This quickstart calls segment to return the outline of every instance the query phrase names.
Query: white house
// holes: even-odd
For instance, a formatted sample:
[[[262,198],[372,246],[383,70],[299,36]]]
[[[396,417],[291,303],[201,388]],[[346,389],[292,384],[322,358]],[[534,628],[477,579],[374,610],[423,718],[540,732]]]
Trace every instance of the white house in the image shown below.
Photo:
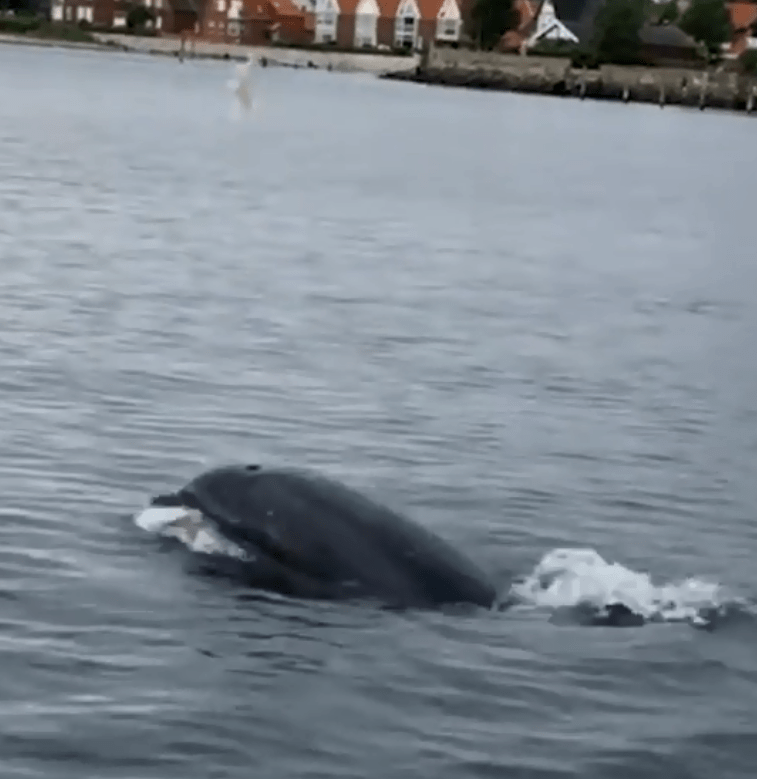
[[[546,40],[556,42],[568,42],[577,44],[579,41],[578,37],[561,22],[557,17],[552,0],[543,0],[539,7],[535,31],[529,38],[526,44],[529,48],[542,41]]]
[[[331,43],[336,42],[337,36],[337,23],[340,12],[340,10],[337,0],[316,0],[315,9],[315,43]]]
[[[93,19],[93,9],[91,5],[85,4],[74,5],[67,3],[63,0],[51,4],[51,17],[52,21],[80,22],[84,21],[92,23]]]
[[[380,11],[377,0],[359,0],[356,7],[355,12],[354,46],[357,48],[366,47],[375,47],[377,44],[377,25]]]
[[[402,0],[398,8],[395,18],[394,41],[396,47],[405,47],[416,48],[418,40],[418,29],[420,17],[420,12],[416,0]]]
[[[436,40],[441,41],[456,41],[459,39],[462,25],[462,20],[460,10],[456,0],[443,0],[436,19]]]

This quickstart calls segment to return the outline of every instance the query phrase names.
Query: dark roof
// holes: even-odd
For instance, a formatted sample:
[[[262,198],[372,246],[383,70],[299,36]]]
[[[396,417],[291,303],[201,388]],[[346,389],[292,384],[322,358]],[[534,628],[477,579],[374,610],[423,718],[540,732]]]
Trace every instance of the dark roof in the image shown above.
[[[645,25],[640,31],[640,37],[642,44],[656,46],[674,47],[684,49],[697,49],[697,42],[677,26],[670,24],[664,24],[662,25]]]
[[[581,43],[587,43],[591,40],[594,29],[594,23],[597,13],[607,0],[553,0],[557,18],[578,37]]]

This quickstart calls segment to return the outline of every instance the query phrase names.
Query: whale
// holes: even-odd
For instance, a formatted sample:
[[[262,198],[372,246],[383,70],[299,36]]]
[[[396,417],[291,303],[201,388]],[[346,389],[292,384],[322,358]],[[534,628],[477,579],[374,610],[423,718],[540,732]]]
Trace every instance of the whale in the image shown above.
[[[458,605],[491,608],[497,607],[497,589],[486,573],[451,543],[415,521],[335,479],[312,469],[235,464],[220,466],[201,473],[178,490],[155,495],[136,519],[139,526],[178,538],[193,549],[237,560],[242,566],[245,582],[255,588],[295,598],[372,601],[389,608],[435,608]]]

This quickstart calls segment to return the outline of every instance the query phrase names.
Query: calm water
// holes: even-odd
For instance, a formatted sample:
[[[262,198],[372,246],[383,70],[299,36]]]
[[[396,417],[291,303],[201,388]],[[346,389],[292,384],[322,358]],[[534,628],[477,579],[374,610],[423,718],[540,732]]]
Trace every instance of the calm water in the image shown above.
[[[329,73],[267,69],[256,74],[256,112],[239,122],[231,116],[230,65],[7,47],[0,48],[0,668],[0,756],[3,778],[139,779],[248,777],[599,778],[753,777],[757,758],[757,619],[754,615],[757,481],[757,271],[755,237],[755,121],[743,116],[425,88]],[[489,570],[503,591],[560,547],[597,550],[593,561],[571,560],[556,578],[574,590],[538,594],[522,608],[505,614],[384,614],[370,608],[250,599],[232,582],[204,577],[191,555],[142,532],[131,519],[152,493],[175,488],[208,465],[237,460],[305,464],[325,471],[433,527]],[[555,616],[584,596],[574,587],[636,590],[686,605],[691,599],[728,606],[714,631],[672,619],[625,630],[570,626]]]

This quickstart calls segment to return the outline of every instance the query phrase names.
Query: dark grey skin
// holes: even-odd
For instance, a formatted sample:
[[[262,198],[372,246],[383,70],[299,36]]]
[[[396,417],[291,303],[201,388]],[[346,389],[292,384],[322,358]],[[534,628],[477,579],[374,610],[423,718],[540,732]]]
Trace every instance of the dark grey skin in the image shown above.
[[[183,505],[200,511],[222,535],[255,557],[245,567],[245,578],[255,587],[296,597],[332,599],[368,599],[393,608],[433,608],[457,603],[489,608],[497,605],[497,590],[484,572],[451,545],[427,529],[334,480],[307,470],[236,465],[206,471],[174,494],[155,497],[153,505]]]

